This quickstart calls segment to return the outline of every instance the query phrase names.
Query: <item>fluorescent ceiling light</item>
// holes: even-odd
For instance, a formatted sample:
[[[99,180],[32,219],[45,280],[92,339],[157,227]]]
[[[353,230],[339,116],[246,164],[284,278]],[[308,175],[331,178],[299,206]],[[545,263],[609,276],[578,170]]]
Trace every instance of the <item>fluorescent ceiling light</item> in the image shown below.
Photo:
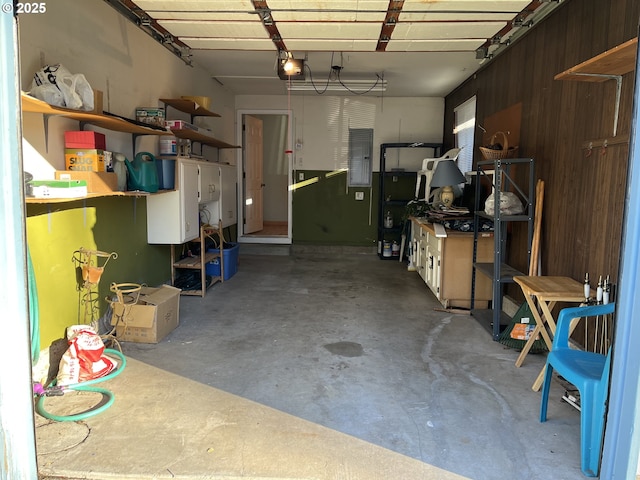
[[[290,91],[308,91],[321,93],[325,91],[355,92],[362,93],[370,91],[373,93],[386,91],[387,85],[387,81],[382,79],[377,79],[355,80],[351,79],[349,80],[342,80],[341,82],[334,80],[329,81],[327,85],[327,80],[322,80],[312,83],[309,81],[295,81],[287,82],[287,89]]]

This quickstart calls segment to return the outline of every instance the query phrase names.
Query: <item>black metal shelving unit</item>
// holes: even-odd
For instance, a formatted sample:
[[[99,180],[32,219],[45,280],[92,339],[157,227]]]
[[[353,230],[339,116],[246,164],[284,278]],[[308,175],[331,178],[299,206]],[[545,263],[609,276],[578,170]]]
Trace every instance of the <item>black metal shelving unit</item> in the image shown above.
[[[498,340],[503,327],[508,325],[511,319],[501,311],[505,284],[512,283],[514,276],[525,275],[507,263],[507,223],[512,222],[527,222],[528,234],[527,248],[528,252],[527,259],[530,259],[533,234],[535,195],[535,177],[534,158],[520,158],[518,159],[501,159],[478,162],[476,170],[477,184],[475,199],[474,226],[473,269],[471,293],[471,308],[473,316],[492,334],[494,340]],[[488,219],[493,221],[494,229],[494,261],[490,263],[476,263],[477,253],[477,242],[479,234],[479,224],[481,219]],[[474,310],[476,271],[490,278],[492,282],[492,300],[490,309]],[[502,214],[499,207],[501,193],[513,190],[523,202],[525,207],[523,213],[518,215],[508,215]],[[489,215],[480,209],[481,190],[480,185],[482,179],[488,179],[493,188],[496,208],[493,215]],[[525,165],[528,169],[526,188],[522,188],[513,180],[512,167],[516,165]],[[488,175],[494,175],[492,180]]]
[[[384,143],[380,145],[379,197],[378,226],[378,254],[381,259],[388,260],[398,260],[398,256],[384,257],[382,245],[386,241],[396,241],[400,244],[402,232],[404,227],[399,221],[405,208],[409,201],[413,200],[417,171],[391,170],[387,170],[386,166],[387,162],[387,150],[401,148],[429,148],[433,150],[433,159],[442,155],[442,144],[438,143],[416,142],[410,143]],[[414,182],[408,190],[401,192],[407,197],[388,199],[388,182],[393,180],[393,177],[404,178],[408,177],[413,178]],[[384,228],[384,220],[385,212],[390,209],[394,214],[394,224],[392,228]]]

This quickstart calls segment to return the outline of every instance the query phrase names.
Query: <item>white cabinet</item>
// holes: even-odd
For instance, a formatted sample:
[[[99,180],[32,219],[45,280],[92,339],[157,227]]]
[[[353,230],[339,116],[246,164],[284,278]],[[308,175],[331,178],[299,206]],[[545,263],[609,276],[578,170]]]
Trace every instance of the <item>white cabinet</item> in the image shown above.
[[[425,282],[439,300],[440,298],[440,282],[441,278],[440,274],[441,262],[441,253],[442,249],[441,244],[441,239],[427,232],[426,239],[427,248],[426,249],[427,255],[425,273]]]
[[[472,259],[473,255],[473,233],[446,230],[446,237],[437,237],[433,225],[418,219],[412,219],[412,259],[418,273],[435,296],[444,307],[456,307],[469,308],[471,296],[471,280],[473,273]],[[480,274],[476,279],[476,305],[482,302],[486,305],[491,298],[491,282]],[[493,255],[493,235],[488,233],[478,239],[478,258],[491,259]]]
[[[220,209],[222,224],[224,228],[237,223],[237,179],[238,175],[236,166],[230,165],[220,165],[221,181],[221,204]]]
[[[427,281],[427,263],[428,255],[427,232],[422,230],[419,226],[419,224],[413,224],[413,236],[412,234],[413,242],[414,262],[418,273],[423,280]]]
[[[147,228],[148,244],[180,244],[199,237],[199,212],[198,199],[199,179],[197,162],[181,159],[176,162],[176,180],[177,190],[147,196]]]
[[[198,164],[199,174],[199,186],[198,191],[199,199],[199,203],[209,203],[219,200],[221,187],[221,177],[219,165],[206,162],[201,162]]]
[[[226,165],[178,157],[176,163],[176,182],[177,190],[150,195],[147,199],[147,220],[148,244],[181,244],[199,237],[200,219],[205,223],[217,226],[221,220],[223,228],[237,223],[237,193],[236,166]]]
[[[237,223],[237,171],[235,166],[223,164],[209,163],[203,162],[200,166],[200,172],[199,195],[201,207],[203,210],[203,220],[212,225],[217,225],[220,220],[224,228]]]

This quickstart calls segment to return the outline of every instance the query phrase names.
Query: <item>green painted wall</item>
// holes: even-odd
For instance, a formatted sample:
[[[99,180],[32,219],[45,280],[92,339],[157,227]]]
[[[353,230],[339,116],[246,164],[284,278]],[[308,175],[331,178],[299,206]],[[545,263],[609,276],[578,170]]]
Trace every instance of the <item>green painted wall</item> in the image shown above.
[[[296,170],[296,178],[303,172],[305,180],[296,182],[293,197],[293,244],[364,246],[373,246],[377,244],[377,174],[373,181],[373,188],[367,187],[347,188],[347,171],[334,172],[313,170]],[[360,201],[355,200],[355,192],[364,192],[364,200]],[[373,202],[369,200],[373,193]]]
[[[110,283],[137,283],[157,286],[170,280],[170,264],[169,247],[164,245],[148,245],[146,239],[146,199],[142,197],[106,197],[70,202],[27,205],[27,240],[34,267],[39,299],[40,339],[43,349],[54,340],[64,337],[66,326],[82,322],[80,314],[85,311],[80,302],[76,266],[72,260],[74,251],[80,248],[118,253],[118,258],[109,261],[100,280],[98,298],[101,316],[106,311],[107,303],[105,299],[110,293],[109,289]]]

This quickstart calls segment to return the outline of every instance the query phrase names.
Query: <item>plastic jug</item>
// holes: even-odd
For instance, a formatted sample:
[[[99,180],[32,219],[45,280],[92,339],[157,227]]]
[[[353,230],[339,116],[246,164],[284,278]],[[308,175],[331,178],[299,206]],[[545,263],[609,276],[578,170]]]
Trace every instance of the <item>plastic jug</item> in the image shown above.
[[[124,154],[118,153],[113,153],[112,160],[113,170],[117,177],[117,191],[126,191],[127,187],[127,168],[125,162],[126,158]]]
[[[158,192],[159,186],[159,182],[155,156],[148,152],[139,152],[132,163],[127,159],[125,159],[125,164],[129,173],[128,178],[128,190],[140,190],[152,193]]]

